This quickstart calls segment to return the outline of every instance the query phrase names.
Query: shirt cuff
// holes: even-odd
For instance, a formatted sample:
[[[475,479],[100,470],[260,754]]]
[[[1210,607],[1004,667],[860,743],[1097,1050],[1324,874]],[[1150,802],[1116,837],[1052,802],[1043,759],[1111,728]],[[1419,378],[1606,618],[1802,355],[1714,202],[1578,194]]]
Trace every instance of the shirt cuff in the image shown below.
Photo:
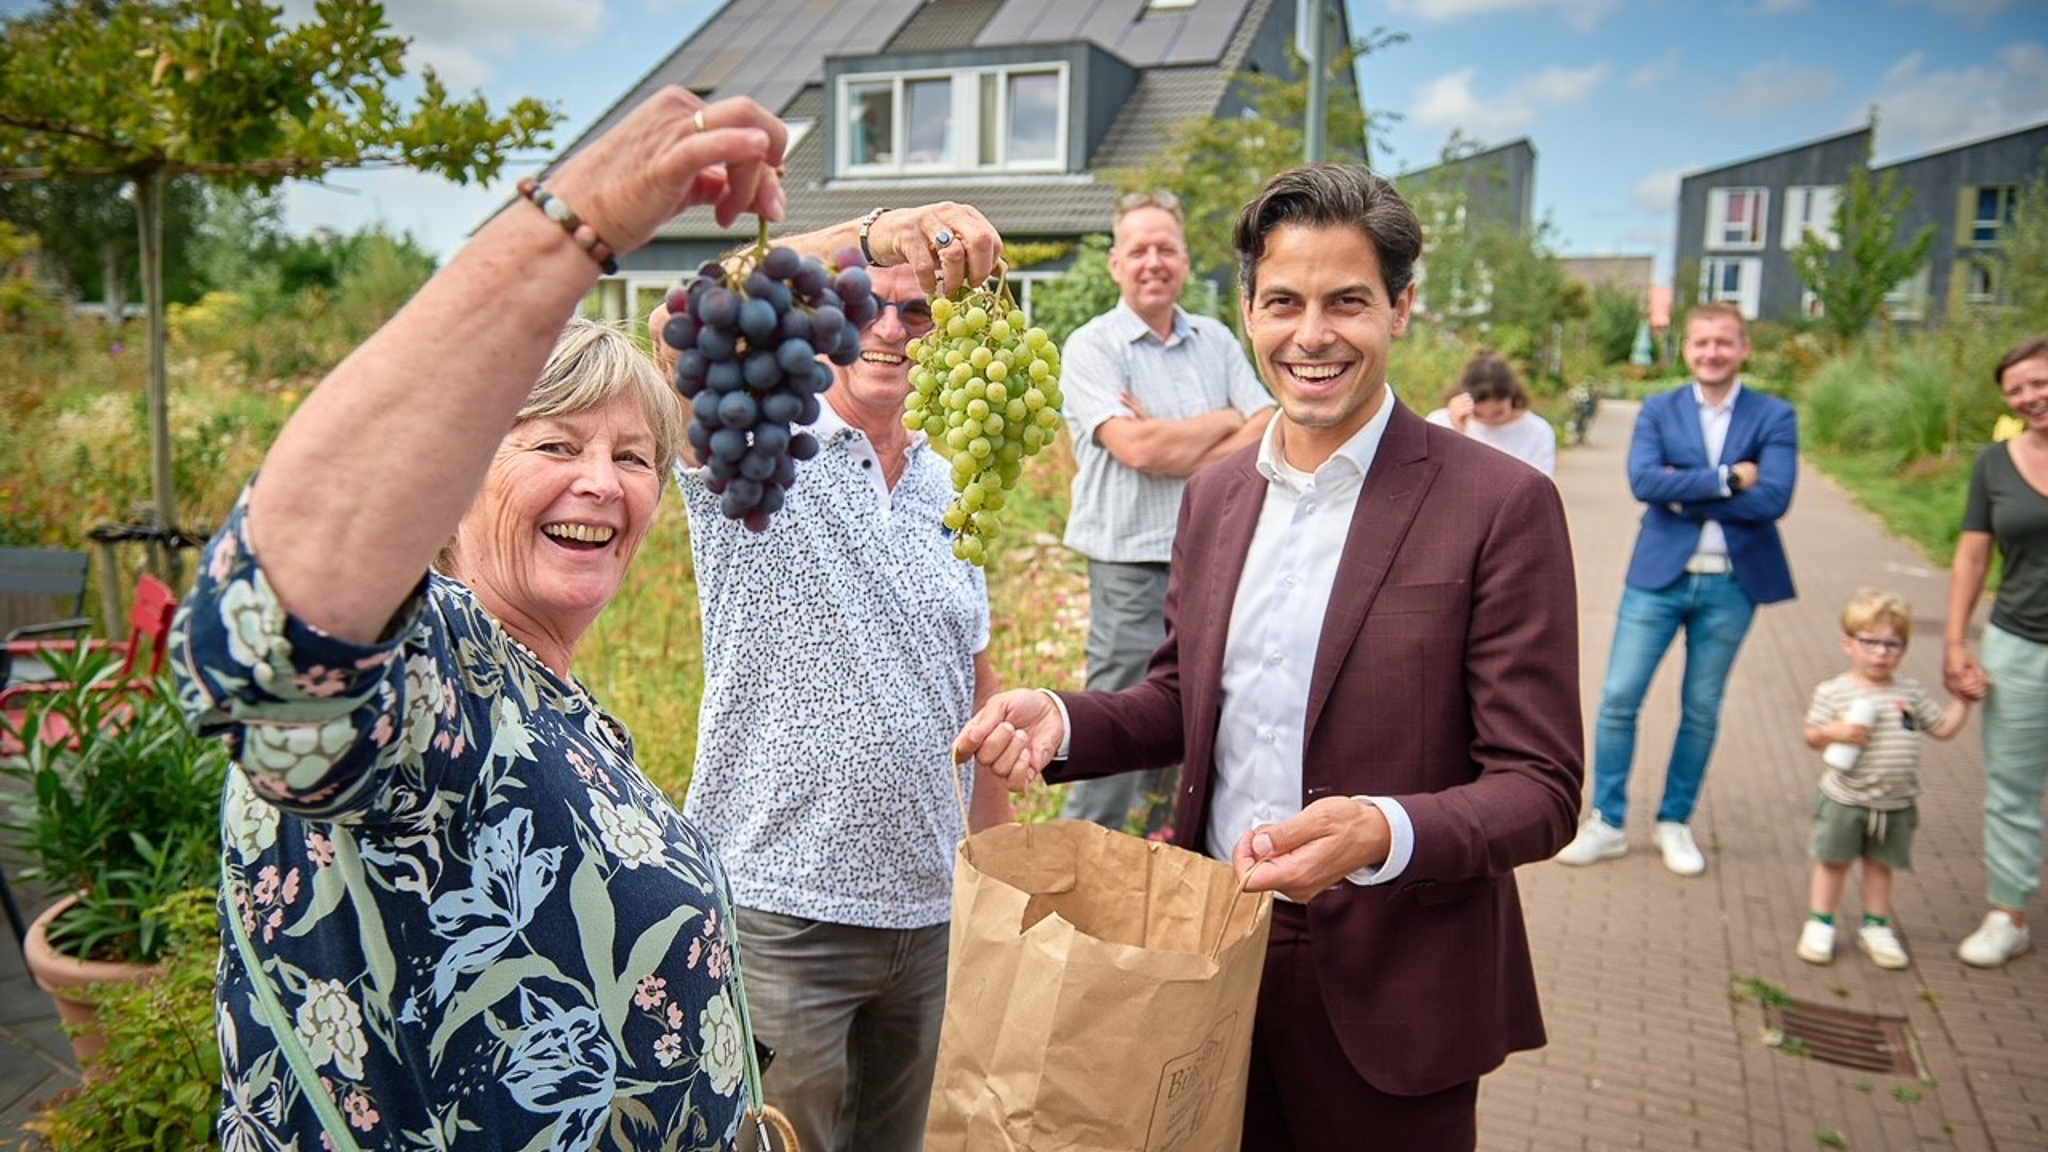
[[[1060,715],[1062,726],[1062,740],[1054,755],[1054,760],[1063,760],[1068,757],[1071,743],[1071,719],[1067,708],[1059,694],[1049,689],[1039,688],[1038,690],[1050,699]]]
[[[1730,487],[1729,480],[1732,470],[1732,465],[1718,465],[1718,475],[1721,489],[1719,495],[1724,498],[1730,497],[1735,494]]]
[[[1378,808],[1387,819],[1390,827],[1391,843],[1387,858],[1381,865],[1364,867],[1350,874],[1346,878],[1350,883],[1362,886],[1371,886],[1387,883],[1399,878],[1412,858],[1414,846],[1414,831],[1411,819],[1398,801],[1388,797],[1354,796],[1355,801]]]

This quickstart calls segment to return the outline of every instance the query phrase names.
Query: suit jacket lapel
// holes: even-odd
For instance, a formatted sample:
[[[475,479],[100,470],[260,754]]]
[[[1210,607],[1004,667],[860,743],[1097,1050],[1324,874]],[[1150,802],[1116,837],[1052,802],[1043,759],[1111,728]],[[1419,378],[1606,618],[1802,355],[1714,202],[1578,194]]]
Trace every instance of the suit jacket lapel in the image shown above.
[[[1304,733],[1312,736],[1322,709],[1405,536],[1410,529],[1439,466],[1428,461],[1426,425],[1421,418],[1397,404],[1361,491],[1333,584],[1319,640],[1311,679]]]
[[[1707,466],[1712,466],[1715,462],[1708,451],[1704,423],[1695,382],[1688,381],[1687,385],[1673,396],[1673,415],[1680,423],[1690,444],[1696,447],[1699,459]]]
[[[1709,463],[1716,464],[1732,464],[1742,459],[1742,453],[1750,437],[1750,429],[1757,417],[1756,399],[1746,385],[1737,392],[1730,416],[1730,422],[1719,459]]]

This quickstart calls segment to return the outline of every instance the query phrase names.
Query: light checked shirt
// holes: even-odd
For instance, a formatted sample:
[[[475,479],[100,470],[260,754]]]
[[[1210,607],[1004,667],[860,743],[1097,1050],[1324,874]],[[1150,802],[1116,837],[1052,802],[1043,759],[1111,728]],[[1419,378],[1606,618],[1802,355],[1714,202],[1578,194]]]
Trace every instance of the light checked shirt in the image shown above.
[[[1096,439],[1096,430],[1110,419],[1132,415],[1120,398],[1130,392],[1154,420],[1184,420],[1229,407],[1248,417],[1273,403],[1231,331],[1216,320],[1176,309],[1173,334],[1164,340],[1121,300],[1114,309],[1087,322],[1070,336],[1061,354],[1064,410],[1077,461],[1064,544],[1088,558],[1105,562],[1168,563],[1186,477],[1147,474],[1122,464]]]

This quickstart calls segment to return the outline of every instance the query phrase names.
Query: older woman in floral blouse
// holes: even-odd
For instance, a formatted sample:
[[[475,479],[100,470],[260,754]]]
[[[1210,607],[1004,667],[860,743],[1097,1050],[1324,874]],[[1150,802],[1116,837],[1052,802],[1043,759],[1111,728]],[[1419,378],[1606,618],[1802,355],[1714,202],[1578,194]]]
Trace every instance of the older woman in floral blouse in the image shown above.
[[[570,673],[576,642],[616,592],[653,515],[681,428],[678,404],[657,370],[615,331],[570,319],[611,253],[636,247],[677,210],[712,203],[723,225],[746,211],[779,218],[784,127],[750,100],[703,102],[670,88],[634,111],[550,177],[550,191],[580,219],[514,203],[485,226],[402,312],[337,368],[296,413],[210,550],[176,632],[181,701],[205,728],[227,734],[239,757],[224,803],[223,963],[219,1010],[225,1148],[726,1149],[735,1138],[749,1048],[734,974],[725,877],[701,838],[636,767],[630,738]]]

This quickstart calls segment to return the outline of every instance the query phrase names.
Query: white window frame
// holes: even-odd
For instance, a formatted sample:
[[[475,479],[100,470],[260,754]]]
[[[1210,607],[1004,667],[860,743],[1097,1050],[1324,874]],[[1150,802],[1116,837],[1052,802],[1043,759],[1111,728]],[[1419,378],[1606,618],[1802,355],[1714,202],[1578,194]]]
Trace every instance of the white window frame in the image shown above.
[[[1840,194],[1840,186],[1793,186],[1787,188],[1781,245],[1787,252],[1796,249],[1808,233],[1814,234],[1829,249],[1839,248],[1839,240],[1835,233],[1835,216]]]
[[[1762,262],[1759,257],[1708,257],[1702,261],[1699,298],[1701,302],[1725,302],[1735,304],[1746,320],[1757,319],[1761,296]],[[1731,266],[1738,271],[1736,288],[1731,294],[1720,287],[1720,270]]]
[[[1764,248],[1768,230],[1769,189],[1761,186],[1729,186],[1709,189],[1704,248],[1708,250],[1755,251]],[[1752,198],[1754,209],[1750,216],[1748,239],[1729,239],[1725,223],[1729,201],[1736,196]]]
[[[836,135],[835,171],[849,177],[868,177],[934,173],[1055,172],[1065,171],[1072,111],[1069,69],[1065,61],[1032,61],[952,70],[924,69],[899,72],[851,73],[839,76],[834,107],[844,126]],[[1008,157],[1011,77],[1024,74],[1052,74],[1058,96],[1054,146],[1050,158],[1015,160]],[[907,83],[935,79],[950,81],[953,128],[950,161],[910,163],[907,159]],[[892,84],[891,155],[898,158],[890,163],[852,163],[851,96],[854,87],[881,83]],[[980,91],[984,76],[995,76],[997,100],[994,117],[999,135],[993,164],[982,164]]]

